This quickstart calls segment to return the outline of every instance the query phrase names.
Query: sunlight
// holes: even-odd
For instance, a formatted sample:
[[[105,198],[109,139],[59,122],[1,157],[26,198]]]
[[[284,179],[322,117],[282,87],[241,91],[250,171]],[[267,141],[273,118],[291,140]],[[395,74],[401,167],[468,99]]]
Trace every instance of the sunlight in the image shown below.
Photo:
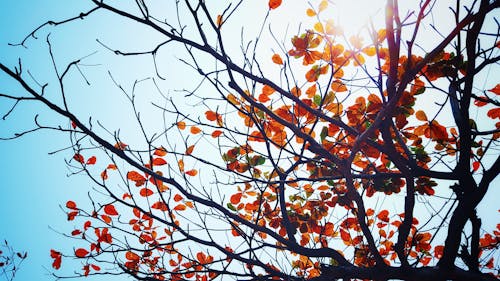
[[[370,26],[370,20],[372,20],[375,27],[380,27],[383,25],[384,17],[384,10],[385,0],[334,0],[328,11],[331,13],[335,23],[341,26],[346,36],[357,34]]]

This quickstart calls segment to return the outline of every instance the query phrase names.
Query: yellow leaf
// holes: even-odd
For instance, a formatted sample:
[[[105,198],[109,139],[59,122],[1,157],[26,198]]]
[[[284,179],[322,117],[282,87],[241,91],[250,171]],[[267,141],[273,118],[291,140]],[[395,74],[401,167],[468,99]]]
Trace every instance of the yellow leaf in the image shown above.
[[[319,5],[318,10],[320,12],[324,11],[328,6],[328,2],[327,0],[323,0]]]
[[[321,22],[317,22],[314,26],[314,30],[315,30],[320,33],[324,33],[324,29],[322,24]]]

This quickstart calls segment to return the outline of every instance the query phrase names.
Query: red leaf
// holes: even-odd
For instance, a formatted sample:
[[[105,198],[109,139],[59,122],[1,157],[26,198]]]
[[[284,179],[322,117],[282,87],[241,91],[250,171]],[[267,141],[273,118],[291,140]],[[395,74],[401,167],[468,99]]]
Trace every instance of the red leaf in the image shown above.
[[[220,118],[218,113],[217,113],[213,111],[209,110],[210,111],[206,111],[205,113],[207,120],[211,121],[215,121],[219,119]]]
[[[91,264],[91,266],[95,271],[99,271],[102,269],[98,266],[93,264]]]
[[[73,156],[73,159],[77,161],[78,161],[78,162],[83,164],[85,162],[84,158],[81,154],[77,153]]]
[[[193,151],[195,146],[193,145],[189,146],[186,150],[186,155],[191,155]]]
[[[61,265],[62,257],[61,253],[52,249],[50,251],[50,255],[54,260],[52,264],[52,267],[57,270],[58,269],[59,269]]]
[[[67,201],[66,206],[67,208],[75,210],[77,209],[76,203],[75,202],[70,200],[71,201]]]
[[[181,201],[183,198],[180,194],[176,194],[174,197],[174,201],[177,202]]]
[[[75,256],[81,258],[83,258],[89,254],[89,253],[86,249],[82,248],[78,248],[80,249],[75,250]]]
[[[214,138],[216,138],[220,136],[223,132],[220,130],[216,130],[212,132],[211,136]]]
[[[97,157],[93,156],[89,158],[86,163],[88,165],[94,165],[96,162],[96,158]]]
[[[147,197],[153,195],[153,191],[150,189],[146,188],[142,188],[140,191],[140,195],[144,197]]]
[[[104,212],[108,215],[112,216],[114,215],[118,215],[118,213],[113,205],[106,205],[104,208]]]
[[[73,230],[71,233],[71,235],[75,236],[81,234],[82,232],[80,230],[76,229],[77,230]]]
[[[478,161],[476,161],[472,163],[473,171],[477,171],[478,170],[480,166],[480,162]]]
[[[491,109],[487,112],[487,116],[491,118],[492,119],[500,118],[500,108],[493,108],[495,109]]]
[[[152,164],[156,166],[160,166],[165,165],[168,163],[162,158],[154,158]]]
[[[168,206],[163,202],[158,201],[158,202],[155,203],[151,205],[152,210],[153,209],[157,209],[162,211],[166,211],[168,210]]]
[[[242,193],[235,193],[237,194],[233,194],[230,198],[230,202],[234,205],[238,204],[241,201]]]
[[[184,173],[190,176],[196,176],[198,172],[197,171],[196,169],[192,169],[192,170],[187,171]]]
[[[128,145],[120,141],[118,142],[113,146],[116,148],[120,150],[124,150]]]
[[[112,220],[110,216],[106,215],[102,214],[104,215],[101,215],[101,218],[105,223],[110,224]]]
[[[275,9],[279,7],[281,5],[282,1],[283,0],[269,0],[269,3],[268,4],[270,9]]]
[[[500,84],[497,84],[495,87],[487,91],[489,91],[495,93],[496,95],[500,95]]]
[[[382,210],[377,216],[379,219],[385,222],[389,222],[389,218],[388,217],[389,213],[388,210]]]

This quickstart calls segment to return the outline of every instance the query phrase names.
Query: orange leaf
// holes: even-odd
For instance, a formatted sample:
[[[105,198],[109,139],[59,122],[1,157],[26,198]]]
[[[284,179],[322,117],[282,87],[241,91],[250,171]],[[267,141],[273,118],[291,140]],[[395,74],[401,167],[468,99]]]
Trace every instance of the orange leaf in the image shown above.
[[[89,254],[89,253],[86,249],[80,248],[76,250],[75,249],[75,253],[76,257],[83,258]]]
[[[88,165],[92,165],[96,163],[96,158],[97,157],[93,156],[89,158],[86,163]]]
[[[196,169],[192,169],[190,170],[185,172],[185,174],[189,175],[190,176],[196,176],[198,172],[197,171]]]
[[[104,215],[101,215],[101,218],[105,223],[110,224],[112,220],[110,216],[106,215],[102,214]]]
[[[178,159],[178,164],[180,172],[184,172],[184,163],[182,159],[180,159],[179,161]]]
[[[134,261],[139,261],[140,257],[140,256],[135,253],[131,252],[132,251],[127,251],[125,255],[126,259]]]
[[[312,17],[316,15],[316,13],[313,9],[309,8],[306,10],[306,12],[307,16]]]
[[[424,111],[420,110],[418,110],[415,115],[418,120],[423,121],[428,121],[427,117]]]
[[[167,162],[162,158],[154,158],[152,164],[156,166],[159,166],[167,164]]]
[[[189,146],[186,150],[185,154],[187,155],[191,155],[194,149],[195,145],[190,145],[192,146]]]
[[[242,193],[235,193],[237,194],[233,194],[230,198],[230,202],[234,205],[236,205],[240,202],[242,197]]]
[[[183,204],[178,204],[175,208],[174,206],[174,210],[179,211],[181,211],[186,210],[186,206]]]
[[[217,15],[217,18],[216,23],[217,27],[221,27],[223,22],[223,20],[222,15]]]
[[[279,7],[281,5],[282,1],[283,0],[269,0],[269,3],[268,4],[270,9],[275,9]]]
[[[324,10],[328,7],[328,1],[326,0],[322,0],[319,5],[318,7],[318,11],[320,12]]]
[[[218,114],[215,112],[210,110],[205,112],[205,117],[206,115],[207,120],[212,121],[214,121],[218,119],[219,114]]]
[[[69,210],[70,209],[76,210],[77,208],[76,203],[73,201],[67,201],[66,206]]]
[[[166,155],[167,153],[166,149],[163,147],[159,147],[161,148],[157,148],[154,153],[154,155],[162,157]]]
[[[389,218],[388,217],[389,213],[388,210],[382,210],[377,216],[379,219],[385,222],[389,222]]]
[[[112,216],[114,215],[118,215],[118,213],[113,205],[106,205],[104,208],[104,212],[108,215]]]
[[[214,138],[216,138],[220,136],[223,132],[220,130],[216,130],[212,132],[211,136]]]
[[[152,210],[153,209],[157,209],[162,211],[166,211],[168,210],[168,206],[163,202],[158,201],[158,202],[155,203],[151,205]]]
[[[495,87],[487,91],[489,91],[495,93],[496,95],[500,95],[500,84],[497,84]]]
[[[137,172],[135,171],[131,171],[127,173],[127,179],[128,179],[135,182],[137,187],[143,185],[146,180],[146,178]]]
[[[181,201],[183,198],[180,194],[176,194],[174,197],[174,201],[177,202]]]
[[[197,134],[201,132],[201,129],[196,126],[192,126],[190,129],[190,132],[193,134]]]
[[[178,121],[180,122],[177,122],[176,126],[177,124],[177,126],[180,130],[184,130],[186,127],[186,123],[182,121]]]
[[[278,54],[274,54],[272,57],[272,61],[276,64],[281,65],[283,65],[283,61],[280,55]]]

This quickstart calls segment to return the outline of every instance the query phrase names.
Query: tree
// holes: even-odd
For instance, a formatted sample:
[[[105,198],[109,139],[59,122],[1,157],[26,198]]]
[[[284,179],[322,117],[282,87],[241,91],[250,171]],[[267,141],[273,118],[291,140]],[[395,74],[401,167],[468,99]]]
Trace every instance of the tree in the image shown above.
[[[16,274],[24,260],[27,258],[27,252],[21,253],[23,252],[16,252],[12,246],[5,240],[4,241],[0,248],[0,275],[3,280],[10,281],[15,280]]]
[[[53,268],[59,269],[66,255],[82,260],[82,274],[128,274],[140,280],[205,280],[212,279],[269,280],[401,279],[406,280],[497,280],[499,272],[498,255],[500,224],[494,229],[484,229],[476,208],[490,190],[500,170],[498,147],[500,109],[499,104],[500,84],[492,80],[498,72],[500,26],[495,16],[500,1],[458,1],[448,10],[439,8],[438,1],[425,0],[402,8],[397,0],[387,0],[381,28],[375,18],[362,33],[350,34],[329,17],[330,1],[313,2],[301,10],[308,16],[297,34],[280,41],[272,19],[291,3],[273,0],[261,5],[263,21],[253,41],[235,38],[238,21],[250,4],[240,0],[222,7],[199,1],[178,1],[166,4],[138,0],[127,4],[93,0],[91,8],[73,17],[42,24],[16,46],[28,48],[47,29],[56,30],[99,17],[119,18],[158,36],[139,51],[98,39],[99,47],[119,57],[152,61],[153,75],[124,85],[111,69],[108,79],[130,104],[119,111],[119,120],[134,123],[110,128],[103,120],[106,112],[82,111],[72,79],[79,77],[92,85],[86,57],[61,64],[50,35],[45,36],[56,81],[38,82],[20,61],[14,66],[0,64],[0,69],[18,83],[22,91],[0,94],[2,98],[15,102],[5,117],[21,103],[37,100],[66,120],[67,125],[44,125],[37,120],[35,129],[13,135],[13,139],[38,129],[51,129],[69,134],[73,151],[67,162],[74,174],[85,174],[96,188],[89,205],[69,200],[65,206],[68,220],[79,223],[69,236],[80,240],[71,254],[52,250]],[[190,77],[190,85],[171,86],[177,76],[167,73],[167,66]],[[165,53],[173,53],[178,60],[170,65]],[[431,42],[424,41],[424,32],[438,36]],[[108,102],[103,94],[95,105]],[[443,26],[450,18],[454,21],[451,27]],[[184,86],[190,90],[172,91]]]

